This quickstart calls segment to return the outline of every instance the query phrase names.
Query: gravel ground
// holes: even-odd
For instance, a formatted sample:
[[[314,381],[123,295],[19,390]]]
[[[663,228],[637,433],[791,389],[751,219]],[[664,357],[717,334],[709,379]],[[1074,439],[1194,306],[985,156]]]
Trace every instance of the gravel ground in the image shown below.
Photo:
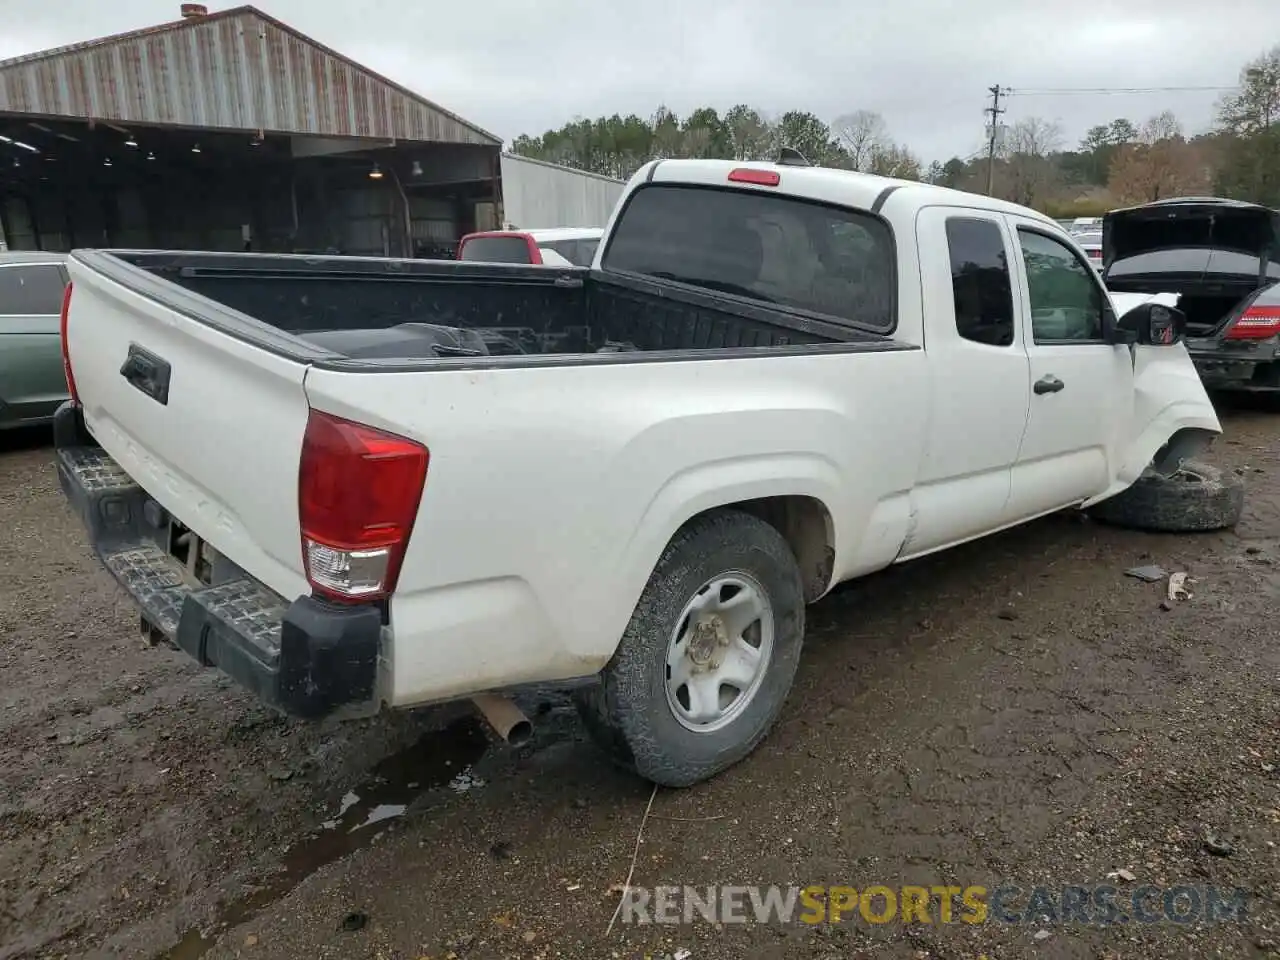
[[[783,721],[752,758],[712,782],[683,792],[658,791],[602,764],[561,702],[543,700],[536,741],[518,751],[493,745],[464,710],[431,711],[345,724],[309,725],[277,718],[214,673],[138,637],[134,610],[89,554],[79,524],[63,506],[42,438],[8,438],[0,458],[0,806],[0,959],[19,957],[474,958],[725,958],[1280,957],[1280,565],[1280,416],[1242,409],[1223,413],[1227,434],[1212,457],[1248,476],[1247,517],[1233,534],[1149,536],[1059,516],[850,585],[813,609],[805,662]],[[635,850],[634,885],[779,884],[1054,886],[1218,885],[1248,891],[1248,917],[1241,922],[1090,926],[1033,918],[1031,923],[939,924],[742,925],[608,926]],[[1124,576],[1126,568],[1153,563],[1194,576],[1193,598],[1161,610],[1164,587]],[[641,846],[635,834],[652,800]]]

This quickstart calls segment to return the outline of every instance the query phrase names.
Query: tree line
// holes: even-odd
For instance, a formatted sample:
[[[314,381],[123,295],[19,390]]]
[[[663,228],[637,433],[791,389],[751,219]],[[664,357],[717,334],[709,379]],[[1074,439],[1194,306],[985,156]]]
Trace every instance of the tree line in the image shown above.
[[[1077,145],[1068,146],[1058,123],[1030,115],[998,130],[995,164],[988,165],[987,150],[926,165],[908,146],[895,140],[882,116],[871,110],[855,110],[827,122],[811,112],[790,110],[774,116],[742,103],[722,113],[711,107],[700,107],[682,118],[663,105],[647,118],[636,115],[578,119],[538,136],[520,135],[511,146],[514,153],[623,179],[653,158],[775,159],[781,146],[793,147],[814,164],[927,182],[986,193],[990,176],[993,194],[1058,216],[1097,215],[1115,207],[1182,195],[1219,195],[1280,207],[1280,44],[1242,67],[1237,90],[1219,101],[1213,130],[1188,136],[1177,116],[1167,109],[1140,122],[1122,117],[1091,127]]]

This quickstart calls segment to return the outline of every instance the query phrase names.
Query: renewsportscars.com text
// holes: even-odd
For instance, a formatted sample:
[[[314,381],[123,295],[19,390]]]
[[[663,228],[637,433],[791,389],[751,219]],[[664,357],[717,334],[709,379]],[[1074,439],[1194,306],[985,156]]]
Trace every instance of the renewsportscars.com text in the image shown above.
[[[1181,924],[1243,920],[1247,915],[1247,895],[1243,890],[1189,885],[1162,887],[1147,885],[1045,886],[1021,887],[1010,883],[997,886],[892,886],[876,884],[860,888],[842,885],[778,886],[684,886],[630,887],[623,893],[620,921],[633,924],[688,924],[703,920],[711,923],[810,924],[858,922],[879,925],[891,923],[922,924],[1050,923],[1092,925],[1172,923]]]

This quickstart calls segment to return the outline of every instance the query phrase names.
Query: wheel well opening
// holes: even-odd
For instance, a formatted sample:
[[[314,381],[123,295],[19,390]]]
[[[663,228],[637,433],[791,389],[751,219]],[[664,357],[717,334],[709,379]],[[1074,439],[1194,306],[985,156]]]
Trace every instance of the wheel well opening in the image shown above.
[[[1160,476],[1169,477],[1176,473],[1186,461],[1206,451],[1218,437],[1214,432],[1200,428],[1188,427],[1179,430],[1163,445],[1153,458],[1149,469]]]
[[[806,602],[811,602],[822,596],[830,585],[835,559],[833,526],[829,512],[821,501],[811,497],[795,495],[753,499],[726,506],[754,515],[776,529],[788,543],[800,569]]]

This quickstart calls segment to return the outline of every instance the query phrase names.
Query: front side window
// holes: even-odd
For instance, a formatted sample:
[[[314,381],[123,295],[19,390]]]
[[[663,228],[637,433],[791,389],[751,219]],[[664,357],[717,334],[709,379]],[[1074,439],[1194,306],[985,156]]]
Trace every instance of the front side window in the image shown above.
[[[697,186],[654,184],[634,192],[617,223],[603,259],[602,268],[665,279],[778,306],[819,314],[878,332],[891,332],[895,326],[896,256],[892,233],[884,222],[870,214],[758,190],[736,190]]]
[[[964,339],[993,346],[1011,346],[1014,341],[1014,314],[1008,260],[1002,229],[994,221],[975,218],[955,217],[947,220],[946,229],[949,250],[957,331]]]
[[[1026,272],[1034,341],[1038,343],[1053,342],[1097,342],[1103,339],[1104,292],[1092,267],[1078,257],[1069,247],[1057,240],[1037,232],[1019,228],[1018,233]]]

